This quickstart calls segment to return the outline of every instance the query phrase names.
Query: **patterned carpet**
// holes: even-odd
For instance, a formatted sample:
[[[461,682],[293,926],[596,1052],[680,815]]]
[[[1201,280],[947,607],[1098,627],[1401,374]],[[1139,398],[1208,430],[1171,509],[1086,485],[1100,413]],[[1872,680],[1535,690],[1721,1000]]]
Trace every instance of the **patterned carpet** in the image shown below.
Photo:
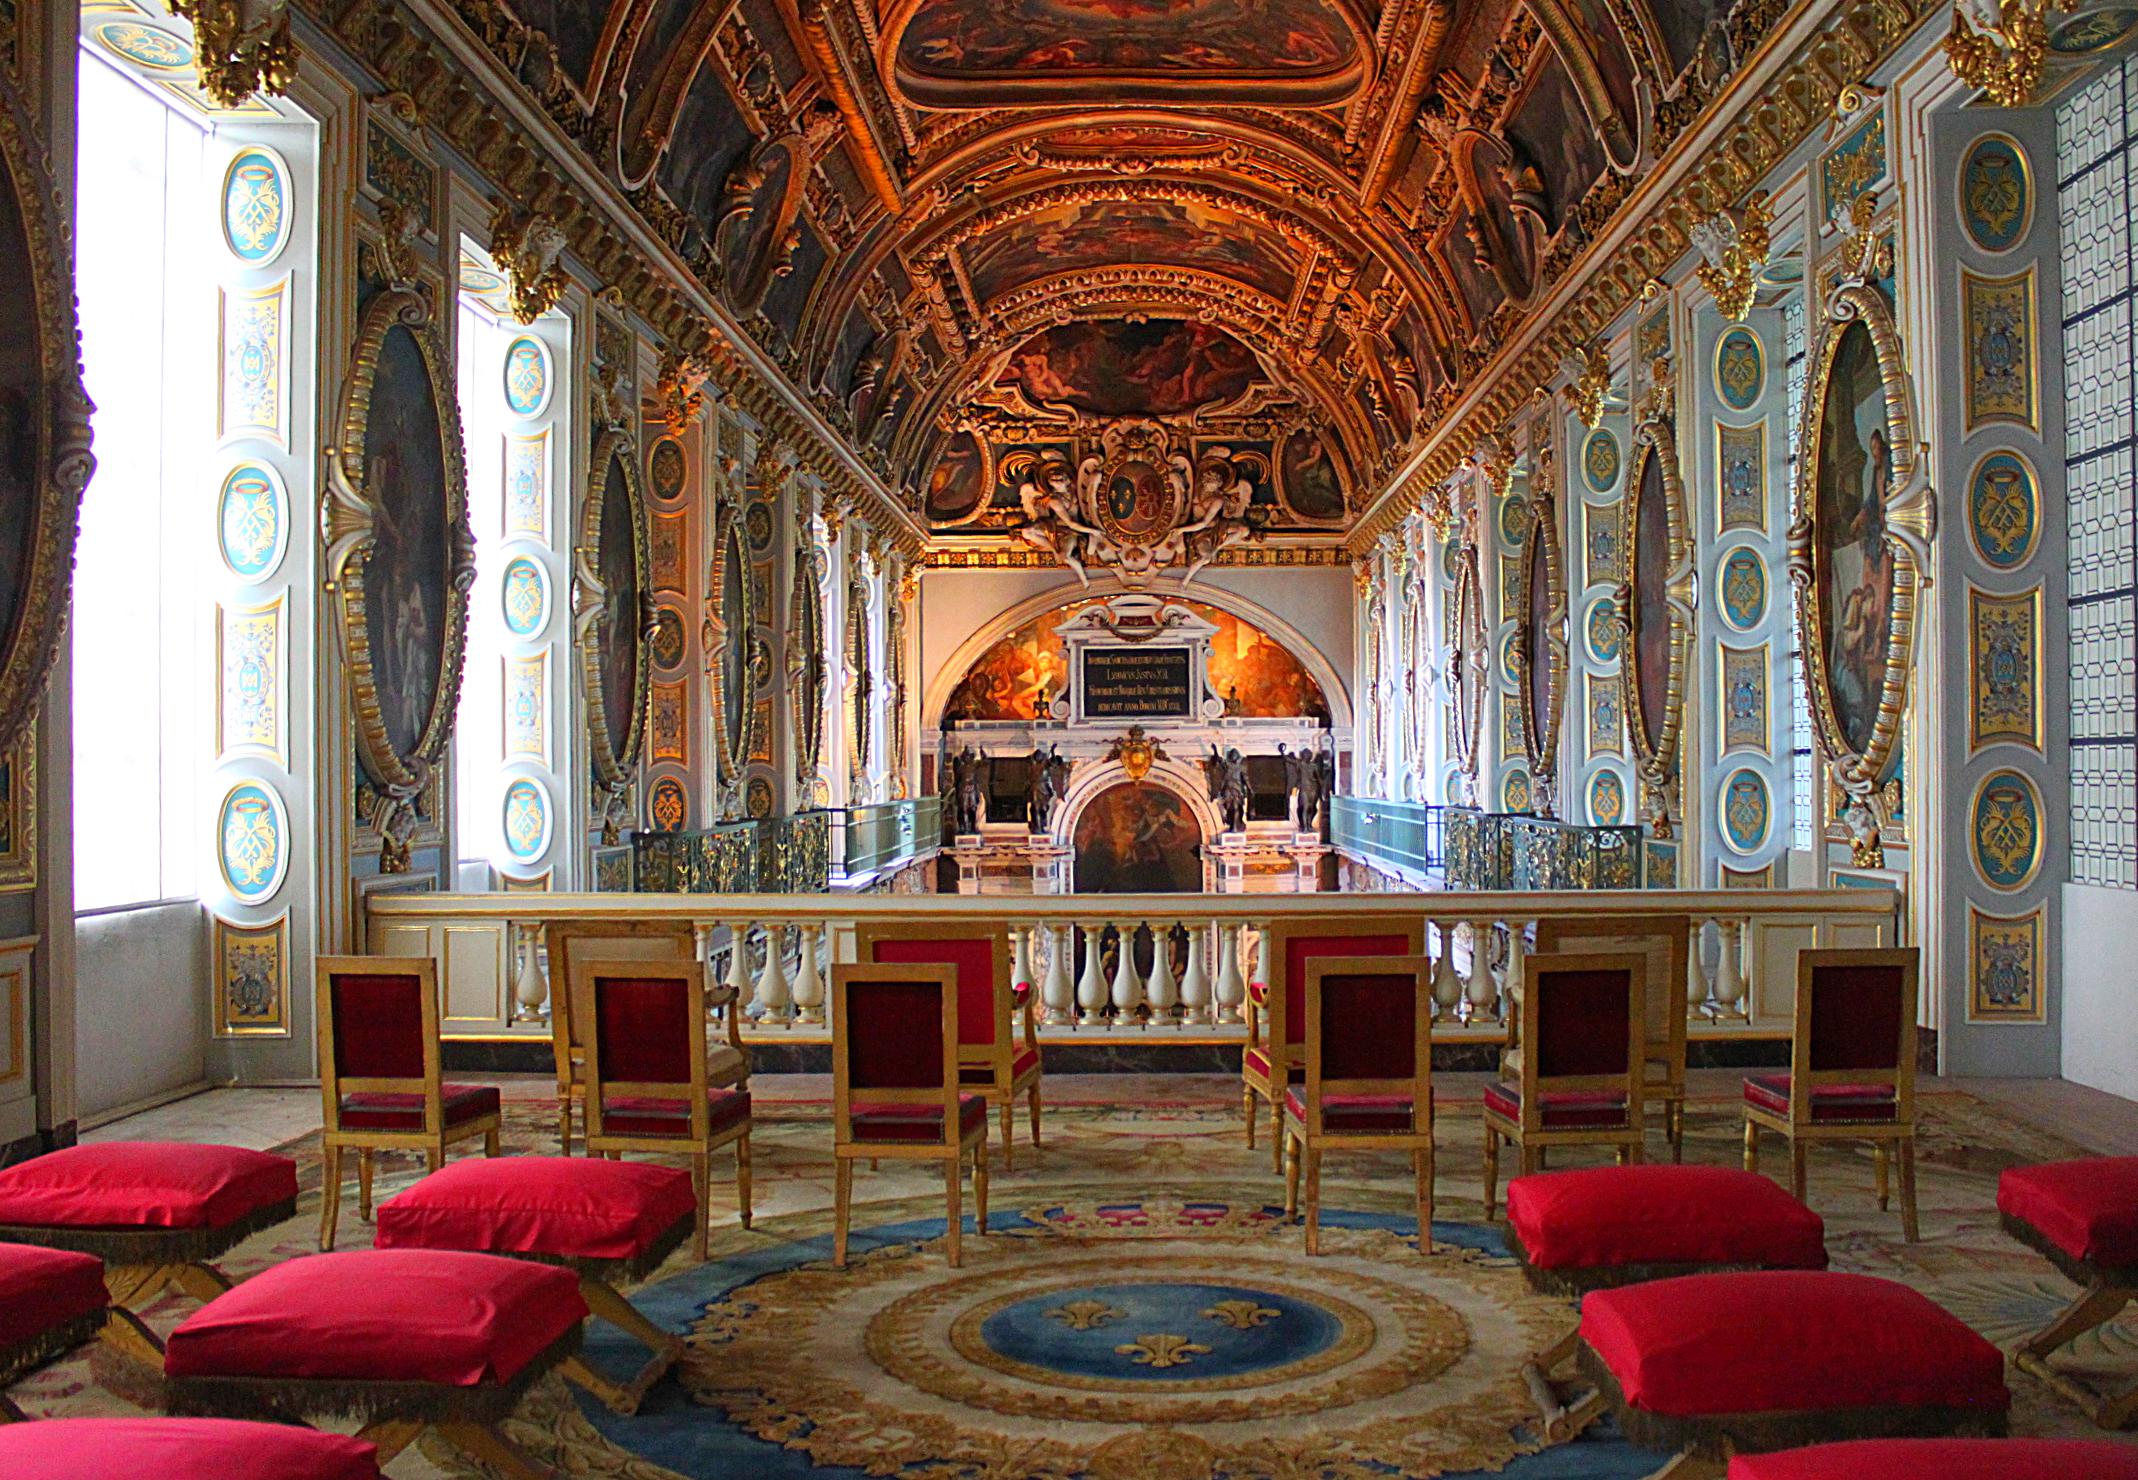
[[[993,1175],[993,1237],[966,1237],[964,1269],[945,1265],[939,1173],[861,1169],[852,1268],[829,1268],[829,1134],[822,1104],[778,1098],[778,1080],[759,1077],[756,1229],[740,1230],[724,1183],[710,1262],[696,1267],[681,1253],[633,1297],[658,1323],[689,1332],[690,1354],[634,1418],[620,1419],[553,1378],[536,1387],[510,1430],[566,1474],[635,1480],[743,1476],[1228,1480],[1501,1474],[1511,1480],[1635,1477],[1657,1464],[1604,1429],[1549,1450],[1534,1435],[1518,1362],[1564,1329],[1573,1304],[1532,1294],[1480,1215],[1475,1102],[1441,1107],[1438,1213],[1430,1255],[1418,1253],[1405,1163],[1367,1155],[1324,1164],[1324,1257],[1306,1261],[1298,1228],[1283,1225],[1266,1146],[1246,1151],[1232,1094],[1197,1079],[1177,1102],[1091,1103],[1049,1105],[1044,1156],[1035,1167],[1020,1117],[1017,1171]],[[1922,1244],[1903,1245],[1896,1216],[1876,1211],[1868,1152],[1822,1151],[1813,1156],[1810,1199],[1826,1218],[1835,1267],[1905,1280],[2003,1344],[2043,1321],[2071,1295],[2060,1275],[1998,1231],[1992,1200],[1999,1169],[2076,1151],[1962,1093],[1922,1095]],[[33,1414],[124,1411],[77,1357],[23,1383],[13,1394]],[[2081,1435],[2093,1431],[2032,1380],[2013,1373],[2015,1433]],[[1734,1165],[1742,1122],[1721,1101],[1693,1106],[1687,1160]],[[237,1275],[311,1250],[317,1203],[310,1215],[255,1237],[227,1265]],[[2127,1315],[2075,1355],[2098,1373],[2138,1374],[2138,1324]],[[508,1150],[554,1151],[548,1100],[508,1100]],[[443,1448],[425,1447],[390,1467],[397,1480],[477,1474]],[[621,1374],[644,1354],[607,1327],[591,1326],[589,1353]],[[293,1144],[308,1194],[318,1186],[316,1142]],[[370,1241],[345,1197],[342,1247]],[[408,1183],[414,1168],[388,1164],[380,1196]],[[173,1325],[189,1307],[173,1299],[153,1316]]]

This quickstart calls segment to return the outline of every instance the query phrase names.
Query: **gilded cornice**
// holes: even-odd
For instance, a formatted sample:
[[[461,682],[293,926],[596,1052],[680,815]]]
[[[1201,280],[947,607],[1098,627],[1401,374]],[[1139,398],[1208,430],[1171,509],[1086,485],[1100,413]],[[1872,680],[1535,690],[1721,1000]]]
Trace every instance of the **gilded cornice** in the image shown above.
[[[596,172],[574,141],[584,137],[556,116],[568,108],[541,103],[515,107],[525,90],[507,70],[526,45],[484,0],[407,0],[406,9],[369,0],[296,0],[297,8],[382,82],[381,91],[404,96],[416,120],[467,160],[490,185],[531,212],[553,217],[578,262],[674,350],[697,356],[726,400],[760,422],[771,436],[795,448],[803,466],[836,495],[850,497],[898,546],[917,552],[924,537],[919,525],[858,453],[844,444],[817,407],[731,322],[671,248],[656,247],[634,203]]]
[[[1628,189],[1628,204],[1587,249],[1548,269],[1539,311],[1475,371],[1467,386],[1355,527],[1348,544],[1355,557],[1424,502],[1432,489],[1454,473],[1479,435],[1504,425],[1522,405],[1559,378],[1564,357],[1605,331],[1691,249],[1694,224],[1740,198],[1826,122],[1843,87],[1860,81],[1923,21],[1943,11],[1928,0],[1847,0],[1821,17],[1807,3],[1786,21],[1774,20],[1772,4],[1754,6],[1761,16],[1733,18],[1733,28],[1767,38],[1701,112],[1697,128],[1678,119],[1679,138],[1646,176]],[[1764,33],[1750,24],[1756,18],[1773,26]]]

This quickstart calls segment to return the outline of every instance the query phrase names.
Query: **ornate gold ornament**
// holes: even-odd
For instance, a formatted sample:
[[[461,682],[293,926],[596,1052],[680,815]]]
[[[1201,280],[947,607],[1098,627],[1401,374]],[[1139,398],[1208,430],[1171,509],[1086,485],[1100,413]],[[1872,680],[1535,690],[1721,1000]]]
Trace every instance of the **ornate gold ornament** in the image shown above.
[[[170,13],[194,26],[200,88],[219,108],[238,108],[256,93],[281,97],[294,80],[299,56],[291,36],[288,0],[169,0]]]
[[[1118,763],[1131,783],[1141,783],[1148,775],[1155,761],[1170,758],[1164,747],[1149,738],[1141,724],[1130,726],[1128,730],[1114,741],[1104,758],[1106,763]]]
[[[2051,0],[1954,0],[1952,28],[1943,45],[1952,72],[1962,83],[1981,89],[1998,108],[2022,108],[2033,103],[2048,53],[2049,34],[2045,17],[2049,10],[2063,8]]]
[[[1554,793],[1569,660],[1567,637],[1568,605],[1549,443],[1537,448],[1538,467],[1527,502],[1530,534],[1522,557],[1517,630],[1513,653],[1518,699],[1523,715],[1524,741],[1532,779],[1532,807],[1540,817],[1554,816]]]
[[[519,212],[503,199],[494,199],[490,225],[492,258],[508,277],[513,318],[525,326],[554,308],[572,280],[560,260],[567,242],[557,220],[548,214]]]
[[[1446,681],[1454,703],[1453,746],[1463,795],[1455,799],[1474,805],[1481,748],[1482,718],[1489,681],[1482,587],[1476,545],[1466,542],[1455,556],[1455,598],[1453,632],[1445,653]]]
[[[0,754],[13,749],[35,719],[65,624],[81,497],[96,465],[91,449],[90,404],[82,383],[73,282],[73,255],[42,142],[10,77],[0,73],[0,187],[10,190],[21,243],[0,243],[0,253],[21,249],[11,276],[9,335],[18,342],[20,362],[34,368],[41,384],[29,390],[26,445],[17,452],[31,463],[20,471],[22,506],[1,509],[8,535],[21,552],[15,612],[0,610]]]
[[[650,589],[648,527],[635,447],[623,432],[610,427],[595,440],[578,543],[573,555],[572,604],[575,641],[579,647],[595,805],[606,847],[617,843],[626,803],[644,739],[650,692],[650,644],[658,616]],[[604,572],[604,533],[609,502],[621,499],[626,507],[635,602],[609,591]],[[633,623],[626,715],[611,715],[610,626],[619,621]]]
[[[670,349],[664,353],[657,375],[655,393],[659,415],[671,434],[679,436],[702,412],[707,398],[703,388],[708,378],[708,370],[697,354]]]
[[[1692,239],[1704,260],[1695,275],[1728,320],[1742,321],[1753,307],[1759,272],[1769,256],[1773,215],[1766,190],[1754,191],[1741,208],[1719,210],[1693,226]]]
[[[1565,358],[1562,368],[1571,381],[1564,395],[1584,425],[1592,430],[1600,426],[1611,395],[1611,373],[1608,355],[1600,343],[1591,342]]]
[[[356,800],[358,815],[379,834],[382,873],[406,871],[414,826],[428,807],[455,716],[465,654],[469,591],[476,576],[475,543],[467,506],[463,443],[454,375],[433,317],[430,293],[415,283],[410,218],[390,201],[381,203],[382,237],[370,245],[374,265],[387,281],[363,304],[337,419],[335,445],[326,448],[327,477],[320,501],[327,591],[339,597],[338,637],[349,686],[361,779]],[[366,449],[376,378],[386,344],[396,332],[406,334],[420,355],[438,430],[446,538],[446,587],[436,687],[413,745],[403,748],[389,735],[369,625],[369,603],[383,581],[369,567],[379,541],[384,487],[374,486]],[[414,470],[395,468],[394,476],[406,479]]]
[[[1930,544],[1936,529],[1936,499],[1929,481],[1928,449],[1919,440],[1906,352],[1888,300],[1875,281],[1880,245],[1874,223],[1877,203],[1868,194],[1855,202],[1840,275],[1824,302],[1825,313],[1811,352],[1801,420],[1803,436],[1788,543],[1788,568],[1797,608],[1813,723],[1858,865],[1883,866],[1883,829],[1897,809],[1889,775],[1904,720],[1914,645],[1916,607],[1929,578]],[[1876,709],[1867,726],[1850,723],[1835,695],[1827,599],[1836,575],[1820,552],[1828,533],[1822,527],[1819,497],[1828,396],[1837,359],[1851,334],[1867,335],[1884,407],[1886,472],[1881,517],[1874,521],[1876,546],[1866,558],[1891,561],[1891,605],[1877,681]],[[1879,471],[1873,464],[1859,471],[1866,482]]]
[[[807,498],[799,499],[786,650],[786,673],[797,787],[796,806],[803,809],[821,805],[827,798],[821,794],[827,667],[825,647],[824,581],[827,571],[824,553],[816,538],[816,521]]]
[[[1693,530],[1676,440],[1670,357],[1658,356],[1650,366],[1651,386],[1638,411],[1634,428],[1634,454],[1626,486],[1620,581],[1613,594],[1621,637],[1621,701],[1653,837],[1666,840],[1673,836],[1677,802],[1678,760],[1697,586]],[[1645,566],[1651,595],[1660,598],[1666,630],[1661,646],[1661,673],[1652,655],[1644,661],[1639,604]],[[1663,550],[1649,560],[1642,536],[1644,506],[1653,498],[1662,502]],[[1662,709],[1651,728],[1645,692],[1656,692]]]
[[[702,641],[707,662],[717,780],[722,794],[731,799],[740,787],[749,759],[751,719],[756,703],[756,677],[748,660],[753,621],[753,574],[742,504],[739,498],[725,507],[717,523]]]

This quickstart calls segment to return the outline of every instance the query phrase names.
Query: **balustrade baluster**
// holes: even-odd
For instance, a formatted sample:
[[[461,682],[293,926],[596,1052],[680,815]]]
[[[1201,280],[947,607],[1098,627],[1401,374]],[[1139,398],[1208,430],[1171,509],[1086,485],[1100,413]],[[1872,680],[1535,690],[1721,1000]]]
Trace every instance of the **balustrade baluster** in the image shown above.
[[[1432,988],[1436,1019],[1451,1023],[1458,1017],[1462,994],[1462,986],[1455,967],[1456,927],[1453,922],[1443,922],[1435,926],[1439,942],[1439,951],[1435,967]]]
[[[732,999],[729,1011],[746,1016],[753,997],[753,990],[748,963],[748,936],[753,923],[744,919],[729,922],[729,962],[726,983],[730,990]]]
[[[1500,973],[1500,1022],[1515,1023],[1522,1021],[1522,988],[1527,984],[1529,972],[1529,932],[1532,921],[1508,920],[1507,925],[1507,969]]]
[[[1242,1022],[1240,1007],[1246,996],[1246,984],[1243,977],[1240,957],[1242,926],[1226,923],[1219,926],[1219,970],[1215,989],[1216,1022],[1228,1024]]]
[[[1073,1024],[1075,999],[1071,973],[1073,950],[1073,927],[1065,925],[1046,926],[1048,959],[1042,995],[1045,1023],[1052,1027]]]
[[[763,1006],[762,1021],[785,1025],[791,1014],[791,994],[784,967],[782,943],[783,927],[775,922],[763,926],[766,958],[758,987],[758,997]]]
[[[1085,957],[1082,974],[1079,978],[1076,995],[1080,1019],[1086,1022],[1102,1014],[1109,998],[1109,989],[1104,977],[1101,959],[1103,924],[1085,923],[1082,927],[1085,938]]]
[[[1719,919],[1717,923],[1720,943],[1719,974],[1715,993],[1719,1016],[1749,1016],[1748,985],[1743,972],[1742,951],[1743,923],[1734,919]]]
[[[1688,980],[1688,1009],[1690,1014],[1712,1016],[1712,989],[1705,958],[1706,923],[1705,919],[1696,919],[1691,925]]]
[[[1137,1024],[1136,1009],[1144,999],[1144,987],[1135,960],[1135,942],[1136,926],[1132,924],[1117,925],[1118,941],[1118,959],[1111,990],[1111,997],[1116,1023],[1122,1025]]]
[[[1490,946],[1494,924],[1488,920],[1470,921],[1470,968],[1466,985],[1466,997],[1469,1007],[1468,1021],[1491,1018],[1496,1000],[1496,988],[1490,963]]]
[[[540,955],[541,925],[537,922],[514,922],[513,928],[519,959],[518,971],[515,980],[515,1010],[512,1021],[521,1022],[541,1021],[548,1017],[547,1006],[550,988]]]
[[[1171,960],[1171,923],[1163,923],[1153,929],[1154,957],[1153,968],[1148,984],[1148,997],[1152,1021],[1170,1024],[1179,1021],[1179,985],[1175,977]]]
[[[1010,927],[1013,949],[1013,957],[1011,971],[1013,987],[1030,987],[1033,983],[1030,947],[1031,927],[1022,922],[1013,922]]]
[[[1198,924],[1188,930],[1188,953],[1185,970],[1180,985],[1183,1023],[1201,1023],[1207,1020],[1211,999],[1211,984],[1205,965],[1207,926]]]
[[[818,1025],[824,1021],[825,989],[818,958],[820,927],[812,922],[797,926],[800,937],[800,962],[791,993],[796,1010],[796,1022],[808,1025]]]

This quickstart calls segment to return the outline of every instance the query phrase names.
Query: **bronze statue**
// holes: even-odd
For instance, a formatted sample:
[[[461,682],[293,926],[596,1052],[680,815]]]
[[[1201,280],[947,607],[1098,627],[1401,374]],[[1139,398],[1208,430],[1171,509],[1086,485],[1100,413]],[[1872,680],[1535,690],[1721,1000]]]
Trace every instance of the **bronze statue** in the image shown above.
[[[1236,747],[1221,752],[1213,743],[1210,757],[1204,761],[1209,796],[1218,806],[1225,831],[1238,833],[1246,830],[1251,797],[1251,787],[1244,758]]]

